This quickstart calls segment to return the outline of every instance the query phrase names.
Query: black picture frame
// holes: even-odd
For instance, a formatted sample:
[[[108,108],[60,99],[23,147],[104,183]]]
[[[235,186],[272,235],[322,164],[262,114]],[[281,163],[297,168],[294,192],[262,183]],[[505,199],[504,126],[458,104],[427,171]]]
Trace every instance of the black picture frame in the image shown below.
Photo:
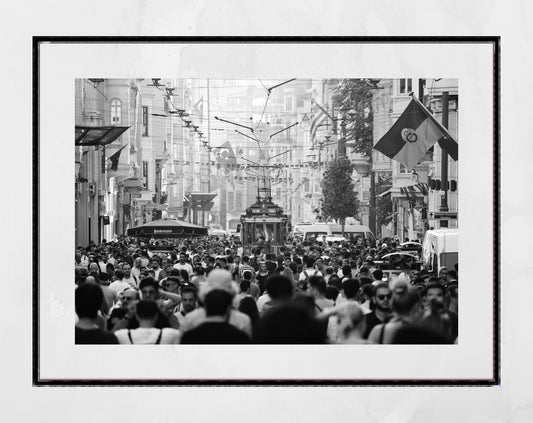
[[[500,36],[486,37],[459,36],[455,37],[336,37],[238,37],[234,36],[174,37],[122,37],[34,36],[32,42],[33,69],[32,73],[33,91],[32,108],[33,131],[32,174],[33,188],[33,205],[32,218],[33,222],[32,315],[33,319],[32,338],[32,381],[34,386],[220,386],[492,386],[500,384],[500,239],[500,53]],[[274,380],[258,379],[198,379],[136,380],[132,379],[116,380],[95,379],[87,380],[46,380],[39,376],[39,326],[40,310],[39,243],[40,239],[39,226],[39,154],[41,147],[39,143],[39,99],[40,87],[39,72],[40,46],[44,43],[212,43],[383,43],[470,43],[489,44],[493,46],[493,133],[493,220],[494,254],[492,291],[493,295],[493,375],[491,379],[451,380],[445,379],[431,380],[419,379],[407,380],[381,379],[377,380],[333,379],[315,379],[311,380],[283,379]]]

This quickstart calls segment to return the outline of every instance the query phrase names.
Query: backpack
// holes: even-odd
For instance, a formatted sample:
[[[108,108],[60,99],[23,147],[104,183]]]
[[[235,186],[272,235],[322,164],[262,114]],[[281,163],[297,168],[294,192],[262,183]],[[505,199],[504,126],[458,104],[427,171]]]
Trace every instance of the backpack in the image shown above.
[[[303,280],[299,280],[298,283],[298,288],[303,291],[305,291],[307,290],[308,282],[310,277],[313,276],[317,275],[318,271],[315,269],[314,268],[314,273],[311,275],[310,276],[306,269],[302,271],[304,273],[305,277],[305,279]]]

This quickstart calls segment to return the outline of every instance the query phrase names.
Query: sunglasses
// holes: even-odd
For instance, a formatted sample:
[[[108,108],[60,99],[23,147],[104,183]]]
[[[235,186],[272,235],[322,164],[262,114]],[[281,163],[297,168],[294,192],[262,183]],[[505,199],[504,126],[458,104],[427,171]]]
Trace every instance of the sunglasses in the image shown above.
[[[377,295],[377,297],[379,300],[390,299],[392,298],[392,294],[387,294],[385,295]]]

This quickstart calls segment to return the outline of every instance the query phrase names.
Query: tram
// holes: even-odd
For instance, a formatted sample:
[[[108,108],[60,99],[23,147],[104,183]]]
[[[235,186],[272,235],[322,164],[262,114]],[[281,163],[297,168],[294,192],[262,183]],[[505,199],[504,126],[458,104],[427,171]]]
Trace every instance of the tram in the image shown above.
[[[280,254],[280,248],[286,246],[288,234],[291,232],[291,225],[289,216],[283,213],[283,209],[272,201],[271,191],[270,188],[258,188],[258,194],[256,202],[246,209],[246,214],[241,215],[241,239],[245,255],[251,255],[256,248],[261,248],[264,253]]]

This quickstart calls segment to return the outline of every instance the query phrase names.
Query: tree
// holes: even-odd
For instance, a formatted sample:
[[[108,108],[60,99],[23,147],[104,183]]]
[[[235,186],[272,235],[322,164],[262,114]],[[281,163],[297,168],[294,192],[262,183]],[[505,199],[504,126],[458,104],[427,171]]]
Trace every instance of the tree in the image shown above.
[[[334,93],[332,99],[333,105],[338,111],[340,117],[341,135],[344,139],[354,142],[353,152],[359,153],[365,157],[371,157],[373,145],[373,90],[377,89],[377,85],[378,80],[368,79],[341,79],[332,81]]]
[[[357,194],[354,190],[352,175],[354,168],[352,163],[346,157],[342,157],[330,163],[324,173],[323,181],[321,181],[322,197],[320,204],[322,215],[326,218],[331,218],[339,221],[341,225],[343,235],[346,217],[353,217],[357,216],[359,207],[359,202]]]

